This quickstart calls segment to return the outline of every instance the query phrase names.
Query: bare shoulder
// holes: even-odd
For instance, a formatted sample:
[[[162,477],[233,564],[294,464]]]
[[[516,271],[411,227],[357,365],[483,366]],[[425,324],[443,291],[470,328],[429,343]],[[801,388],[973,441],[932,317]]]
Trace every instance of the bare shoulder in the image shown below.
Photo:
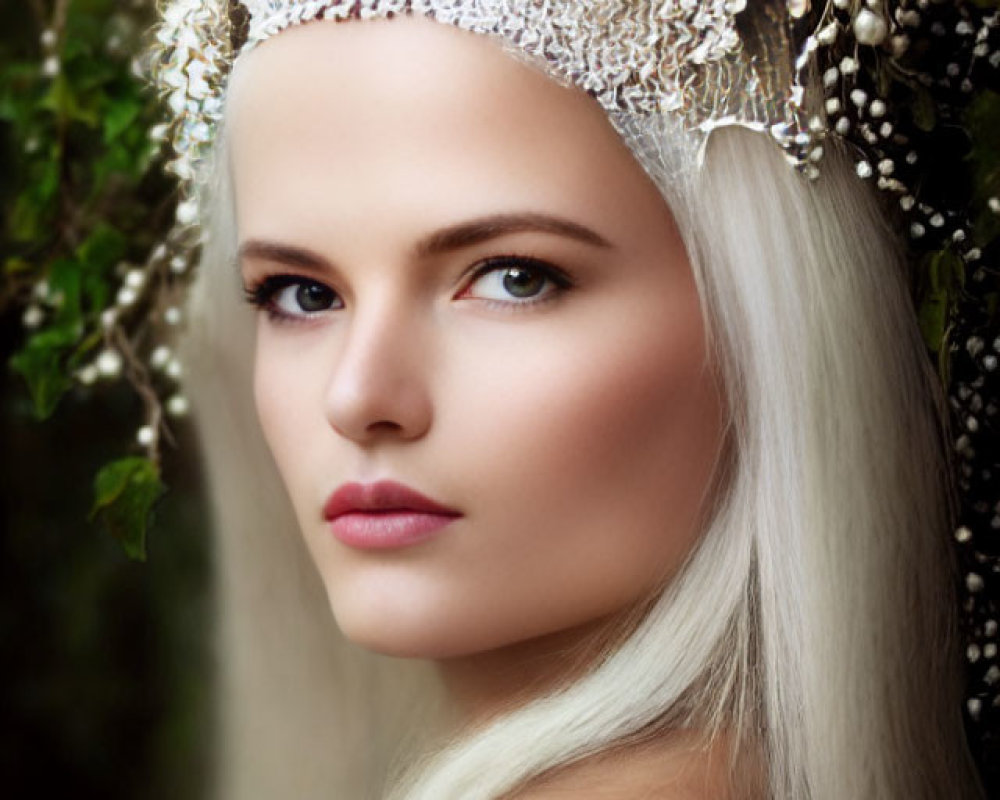
[[[761,786],[761,764],[745,756],[735,757],[730,742],[723,739],[707,742],[692,735],[676,735],[604,753],[546,775],[510,796],[509,800],[636,800],[759,800],[764,796]]]

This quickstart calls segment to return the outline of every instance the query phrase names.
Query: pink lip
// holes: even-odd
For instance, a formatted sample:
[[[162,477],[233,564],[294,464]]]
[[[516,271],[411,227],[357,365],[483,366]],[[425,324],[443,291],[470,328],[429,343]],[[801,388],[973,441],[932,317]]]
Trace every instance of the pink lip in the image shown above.
[[[344,544],[360,549],[385,549],[398,548],[424,541],[463,514],[442,505],[399,483],[391,481],[380,481],[372,484],[349,483],[341,486],[330,496],[323,508],[323,518],[329,522],[333,535]]]

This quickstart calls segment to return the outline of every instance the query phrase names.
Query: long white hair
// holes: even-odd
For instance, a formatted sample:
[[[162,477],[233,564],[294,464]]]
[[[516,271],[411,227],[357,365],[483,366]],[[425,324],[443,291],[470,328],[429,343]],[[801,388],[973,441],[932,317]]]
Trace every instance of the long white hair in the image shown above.
[[[429,713],[442,693],[427,665],[399,663],[362,652],[341,638],[255,419],[251,392],[252,313],[239,302],[241,289],[234,265],[235,233],[225,131],[218,134],[213,181],[206,188],[208,240],[192,300],[185,348],[215,506],[220,749],[217,787],[220,798],[365,798],[389,794],[408,800],[469,800],[497,798],[541,774],[646,734],[686,728],[735,740],[737,749],[763,754],[763,796],[783,800],[974,798],[982,796],[961,730],[961,667],[955,630],[940,389],[923,350],[908,293],[903,256],[869,189],[853,175],[847,156],[830,146],[820,181],[810,184],[793,171],[767,137],[741,129],[713,133],[703,166],[681,198],[670,198],[699,286],[713,362],[724,378],[730,418],[728,460],[697,548],[627,638],[599,660],[586,676],[439,747],[388,790],[383,783],[408,715]]]

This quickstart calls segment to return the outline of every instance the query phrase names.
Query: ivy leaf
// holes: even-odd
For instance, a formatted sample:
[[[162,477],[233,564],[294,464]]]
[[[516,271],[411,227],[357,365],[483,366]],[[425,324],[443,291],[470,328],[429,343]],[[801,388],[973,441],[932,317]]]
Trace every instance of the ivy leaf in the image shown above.
[[[128,457],[111,463],[102,468],[94,480],[94,503],[89,519],[99,521],[110,534],[119,540],[129,558],[140,561],[146,561],[146,536],[153,506],[165,490],[157,467],[149,459],[138,457]]]
[[[104,275],[109,273],[111,268],[125,256],[127,249],[127,241],[125,236],[117,229],[106,223],[100,223],[79,247],[76,254],[82,264],[87,270],[96,274]]]
[[[72,345],[76,337],[69,335],[69,330],[58,328],[46,331],[33,337],[24,348],[10,359],[10,366],[25,378],[33,403],[34,413],[37,419],[42,420],[47,419],[54,411],[60,399],[72,385],[72,380],[67,376],[62,362],[62,358],[68,346]]]
[[[69,330],[81,323],[81,273],[78,263],[72,259],[55,259],[50,266],[48,276],[50,291],[61,296],[61,303],[55,318],[58,324],[65,326]]]
[[[53,79],[50,89],[38,103],[38,108],[49,110],[61,118],[78,121],[88,127],[95,128],[99,125],[98,115],[96,109],[92,107],[88,107],[80,102],[80,98],[74,92],[64,73],[60,73]]]
[[[17,256],[13,256],[7,258],[4,264],[4,273],[8,275],[12,275],[29,273],[34,269],[34,265],[25,259]]]
[[[925,132],[933,131],[937,123],[937,114],[935,101],[929,92],[922,88],[914,90],[911,112],[914,123],[919,129]]]
[[[139,116],[145,105],[132,97],[112,102],[105,112],[103,128],[103,138],[106,145],[112,145],[124,131],[128,129]]]
[[[948,292],[938,287],[927,294],[923,299],[918,310],[918,324],[926,346],[933,354],[937,355],[942,351],[948,319],[949,301]]]

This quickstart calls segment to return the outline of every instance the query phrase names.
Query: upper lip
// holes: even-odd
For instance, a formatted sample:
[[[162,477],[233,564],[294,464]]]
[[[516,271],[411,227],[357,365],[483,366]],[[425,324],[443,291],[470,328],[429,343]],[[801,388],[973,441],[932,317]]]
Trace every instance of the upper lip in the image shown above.
[[[324,520],[332,520],[341,515],[352,512],[404,510],[455,516],[461,516],[460,512],[442,505],[403,484],[394,481],[384,480],[369,484],[353,482],[343,484],[328,498],[323,509]]]

